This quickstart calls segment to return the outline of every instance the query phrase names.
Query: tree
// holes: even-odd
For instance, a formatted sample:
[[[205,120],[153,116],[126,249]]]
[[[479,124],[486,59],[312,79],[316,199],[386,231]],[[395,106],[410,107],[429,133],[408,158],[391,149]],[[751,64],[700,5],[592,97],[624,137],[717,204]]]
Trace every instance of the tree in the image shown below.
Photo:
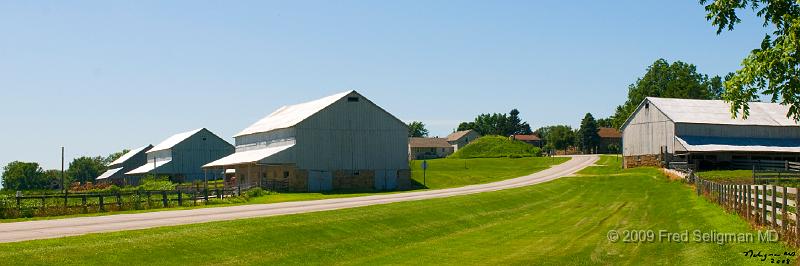
[[[15,161],[10,163],[3,168],[2,181],[3,188],[9,190],[30,190],[46,188],[49,184],[43,179],[43,171],[39,164],[34,162],[25,162]]]
[[[599,145],[600,141],[600,137],[598,134],[599,129],[595,120],[591,113],[587,113],[581,122],[581,126],[577,134],[577,143],[579,147],[583,153],[589,153]]]
[[[646,97],[659,97],[693,99],[715,99],[717,95],[723,91],[721,79],[717,77],[709,79],[707,75],[698,73],[694,65],[678,61],[671,64],[663,59],[658,59],[652,65],[648,67],[646,74],[628,87],[628,98],[624,104],[617,107],[614,115],[611,117],[612,127],[619,128]]]
[[[561,125],[554,126],[548,127],[547,131],[545,135],[547,144],[552,146],[555,150],[564,150],[566,154],[567,147],[568,148],[575,143],[575,133],[570,126]]]
[[[71,177],[76,181],[83,183],[94,182],[96,178],[106,170],[105,162],[105,158],[101,156],[95,157],[87,157],[83,156],[75,159],[71,162],[67,171]]]
[[[601,118],[596,120],[596,123],[598,127],[609,127],[613,128],[614,126],[612,122],[612,118],[608,117],[610,118]]]
[[[411,137],[423,137],[428,136],[428,131],[425,127],[425,126],[422,122],[414,121],[408,124],[409,130],[408,136]]]
[[[495,135],[506,136],[522,134],[531,134],[531,127],[527,122],[523,122],[519,116],[520,112],[516,109],[513,109],[507,114],[496,113],[492,114],[482,114],[476,117],[474,122],[462,122],[457,129],[460,131],[472,129],[483,135]]]
[[[123,149],[122,151],[113,153],[104,158],[104,165],[107,166],[111,164],[111,163],[124,155],[130,151],[129,149]]]
[[[61,178],[61,170],[51,169],[52,170],[47,170],[43,172],[43,182],[47,185],[46,189],[58,189],[62,188],[61,183],[62,179]],[[71,183],[71,179],[65,175],[64,187],[69,187],[67,186]]]
[[[722,94],[722,98],[731,104],[731,111],[733,118],[742,115],[745,119],[749,114],[749,107],[748,102],[758,99],[759,94],[771,96],[771,101],[790,106],[786,116],[795,120],[800,120],[800,59],[800,13],[800,5],[797,1],[779,0],[700,0],[700,4],[704,5],[707,12],[706,18],[717,28],[717,35],[724,30],[732,31],[741,20],[737,15],[737,10],[751,8],[756,11],[756,15],[764,19],[763,27],[771,26],[775,30],[770,34],[766,34],[759,48],[754,49],[742,62],[742,68],[727,76],[724,84],[726,89]]]

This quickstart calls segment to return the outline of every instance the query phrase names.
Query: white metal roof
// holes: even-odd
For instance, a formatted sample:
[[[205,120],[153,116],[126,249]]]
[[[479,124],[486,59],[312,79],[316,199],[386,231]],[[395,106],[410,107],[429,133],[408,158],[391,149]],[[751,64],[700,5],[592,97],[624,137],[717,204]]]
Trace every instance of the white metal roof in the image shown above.
[[[316,100],[304,103],[282,107],[238,133],[235,137],[252,134],[271,131],[272,130],[292,127],[334,103],[349,94],[356,91],[351,90],[329,96]]]
[[[123,169],[121,167],[119,168],[110,169],[106,171],[98,177],[96,179],[98,180],[105,179],[112,176],[113,175]]]
[[[141,174],[145,174],[151,172],[152,170],[162,166],[172,161],[170,160],[163,160],[161,161],[156,161],[155,166],[152,162],[148,163],[145,164],[137,168],[126,173],[128,175]]]
[[[179,143],[187,139],[197,133],[204,129],[202,128],[189,131],[176,134],[171,136],[155,146],[147,152],[153,152],[157,151],[170,149]]]
[[[740,114],[736,119],[732,118],[729,104],[721,100],[702,100],[647,97],[647,99],[673,121],[677,123],[722,124],[729,125],[750,125],[773,126],[796,126],[800,125],[792,119],[786,117],[789,107],[785,105],[781,105],[777,103],[769,103],[753,102],[749,103],[750,113],[747,119],[743,119]]]
[[[151,147],[152,147],[152,145],[149,145],[141,147],[132,150],[110,163],[110,165],[114,165],[121,164],[128,160],[137,154]]]
[[[230,155],[217,160],[207,164],[202,167],[217,167],[235,165],[239,164],[254,163],[281,152],[294,146],[294,143],[286,145],[272,146],[258,149],[236,152]]]
[[[689,152],[719,152],[723,151],[732,152],[779,152],[800,153],[800,140],[794,139],[770,139],[748,138],[734,138],[712,137],[682,136],[675,139]]]

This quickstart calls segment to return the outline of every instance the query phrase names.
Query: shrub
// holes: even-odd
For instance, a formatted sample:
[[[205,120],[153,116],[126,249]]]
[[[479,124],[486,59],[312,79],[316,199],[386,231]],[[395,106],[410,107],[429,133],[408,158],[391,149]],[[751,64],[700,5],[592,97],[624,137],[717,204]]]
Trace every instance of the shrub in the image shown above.
[[[170,181],[168,177],[163,176],[159,177],[148,175],[142,179],[141,184],[139,187],[140,190],[175,190],[176,185]]]
[[[264,196],[269,194],[269,193],[261,188],[255,188],[248,190],[244,193],[247,198],[251,198]]]

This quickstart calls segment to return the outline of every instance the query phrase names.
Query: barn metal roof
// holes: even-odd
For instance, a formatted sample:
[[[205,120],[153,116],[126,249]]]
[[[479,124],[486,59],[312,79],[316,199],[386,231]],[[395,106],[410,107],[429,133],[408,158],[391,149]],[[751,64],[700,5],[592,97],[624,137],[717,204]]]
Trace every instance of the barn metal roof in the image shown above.
[[[110,165],[116,165],[121,164],[130,159],[137,154],[138,154],[143,151],[145,151],[153,147],[152,145],[149,145],[141,147],[132,150],[110,163]]]
[[[171,160],[164,160],[160,161],[156,161],[155,166],[152,162],[148,163],[145,164],[137,168],[126,173],[124,174],[130,175],[141,174],[145,174],[150,172],[166,164],[171,162]]]
[[[755,138],[738,138],[716,137],[692,136],[680,136],[675,139],[690,152],[718,152],[723,151],[734,152],[785,152],[800,153],[800,139],[777,139]]]
[[[294,146],[294,142],[288,145],[272,146],[258,149],[236,152],[230,155],[217,160],[207,164],[203,166],[204,168],[209,167],[217,167],[234,165],[243,164],[254,163],[260,161],[269,157],[277,154]]]
[[[348,91],[336,94],[312,101],[304,103],[282,107],[238,133],[235,137],[252,134],[271,131],[272,130],[292,127],[296,125],[311,116],[315,114],[351,93],[356,92],[353,90]]]
[[[647,97],[647,100],[657,107],[663,113],[672,120],[677,123],[721,124],[730,125],[748,125],[771,126],[796,126],[800,125],[795,121],[786,117],[790,107],[776,103],[769,103],[753,102],[749,103],[750,110],[750,114],[747,119],[743,119],[741,115],[737,118],[732,118],[729,104],[721,100],[707,100],[685,99]]]
[[[189,131],[176,134],[171,136],[155,146],[150,150],[148,152],[158,151],[170,149],[176,145],[192,136],[197,133],[204,129],[202,128]]]
[[[121,170],[122,170],[122,166],[118,168],[110,169],[106,171],[98,177],[95,179],[99,180],[108,178],[115,174]]]

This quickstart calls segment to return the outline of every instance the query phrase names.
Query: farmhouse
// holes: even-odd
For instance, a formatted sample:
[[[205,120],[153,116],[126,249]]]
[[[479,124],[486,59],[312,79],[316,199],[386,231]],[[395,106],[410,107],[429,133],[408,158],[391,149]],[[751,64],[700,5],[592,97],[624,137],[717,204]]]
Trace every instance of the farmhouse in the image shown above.
[[[598,153],[606,154],[611,153],[618,153],[622,143],[622,132],[615,128],[603,127],[598,128],[598,134],[600,138],[600,142],[597,149]]]
[[[455,145],[451,144],[444,138],[428,138],[414,137],[409,139],[408,150],[410,159],[430,159],[447,157],[447,156],[455,152]]]
[[[320,191],[348,189],[362,190],[367,189],[387,190],[404,189],[410,186],[410,173],[407,156],[408,128],[406,124],[355,91],[348,91],[309,102],[283,107],[241,131],[235,137],[236,153],[204,165],[208,169],[235,169],[237,182],[244,186],[264,185],[295,191]]]
[[[521,141],[540,148],[544,145],[542,145],[543,142],[541,138],[537,135],[531,134],[529,135],[512,135],[511,138],[515,140]]]
[[[759,160],[780,160],[797,161],[800,154],[800,128],[796,122],[786,117],[788,107],[773,103],[750,103],[750,116],[746,119],[732,118],[729,105],[721,100],[697,100],[647,97],[637,108],[623,125],[623,154],[625,167],[648,166],[655,166],[672,161],[684,161],[705,168],[721,168]]]
[[[153,145],[149,145],[141,147],[129,151],[108,165],[108,170],[96,178],[97,182],[107,182],[122,186],[123,185],[128,184],[128,178],[124,174],[147,163],[147,157],[146,152],[153,148]]]
[[[453,145],[454,149],[457,150],[465,146],[476,139],[482,137],[477,131],[473,130],[466,130],[464,131],[458,131],[451,134],[447,136],[446,141],[451,145]]]
[[[199,180],[203,180],[209,178],[201,167],[205,164],[231,154],[235,151],[233,146],[205,128],[204,128],[176,134],[166,139],[146,152],[147,161],[137,168],[126,173],[126,175],[136,176],[140,177],[147,174],[162,175],[168,176],[174,181],[179,182]]]

